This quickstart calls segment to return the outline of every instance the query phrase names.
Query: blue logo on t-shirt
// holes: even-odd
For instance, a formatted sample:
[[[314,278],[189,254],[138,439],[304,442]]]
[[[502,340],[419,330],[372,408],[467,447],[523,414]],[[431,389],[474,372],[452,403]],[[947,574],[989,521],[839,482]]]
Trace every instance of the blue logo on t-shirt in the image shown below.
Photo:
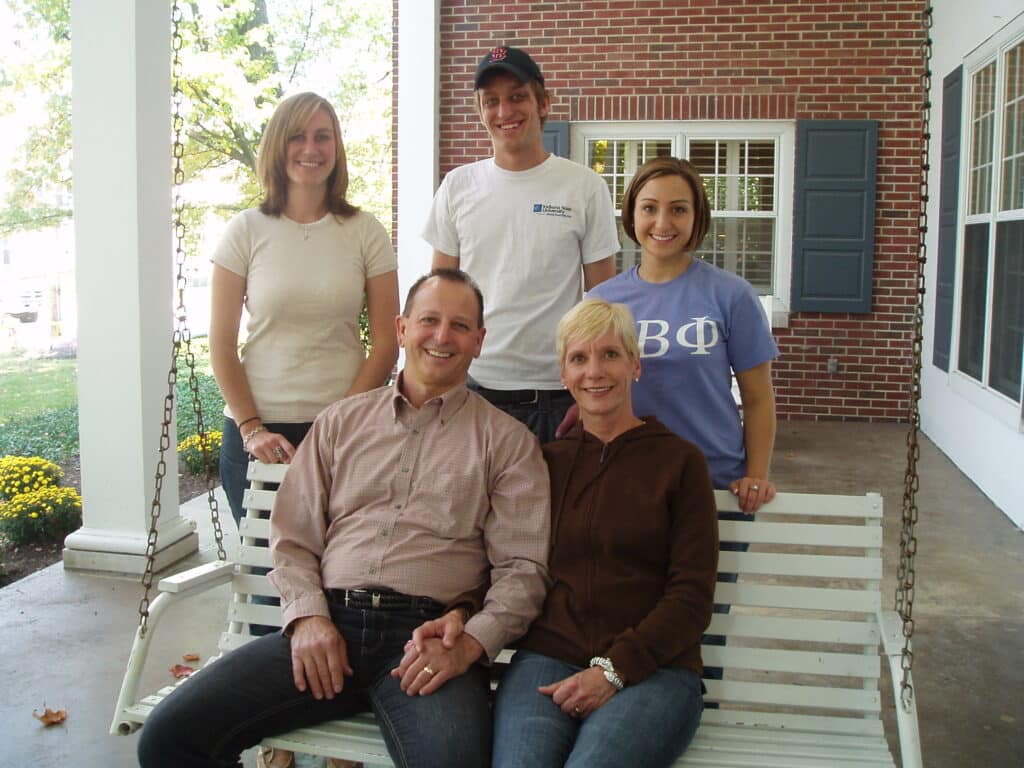
[[[569,206],[553,204],[539,203],[533,204],[533,213],[548,216],[552,216],[564,218],[570,218],[572,214],[572,208]]]

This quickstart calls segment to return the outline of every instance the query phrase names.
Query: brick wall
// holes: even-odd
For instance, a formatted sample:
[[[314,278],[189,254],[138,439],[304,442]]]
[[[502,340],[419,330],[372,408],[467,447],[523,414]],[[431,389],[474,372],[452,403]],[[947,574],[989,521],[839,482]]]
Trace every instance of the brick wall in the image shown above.
[[[441,172],[490,154],[490,144],[473,108],[471,85],[476,61],[497,42],[526,48],[540,64],[553,95],[551,120],[736,119],[873,119],[879,121],[878,179],[872,315],[804,313],[791,315],[789,328],[775,332],[782,354],[774,369],[779,413],[784,419],[903,420],[907,403],[916,264],[920,121],[920,56],[922,0],[875,2],[782,2],[774,0],[605,0],[585,2],[441,2]],[[837,373],[826,372],[830,357],[840,363]]]

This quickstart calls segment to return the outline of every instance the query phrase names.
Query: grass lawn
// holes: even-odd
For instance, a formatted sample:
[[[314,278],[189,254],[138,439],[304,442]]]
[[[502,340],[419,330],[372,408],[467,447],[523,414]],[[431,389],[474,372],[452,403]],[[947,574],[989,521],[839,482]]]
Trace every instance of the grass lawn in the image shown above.
[[[15,352],[0,353],[0,425],[10,420],[36,415],[40,413],[66,408],[77,404],[76,378],[76,359],[64,359],[26,358]]]
[[[13,352],[2,352],[0,356],[0,454],[38,455],[60,463],[78,452],[78,422],[75,360],[27,358]],[[195,356],[197,383],[203,408],[205,425],[208,430],[220,430],[222,423],[223,401],[211,372],[207,340],[203,338],[192,340],[192,351]],[[176,394],[178,401],[178,442],[196,432],[196,422],[188,380],[188,368],[183,357],[179,357]]]

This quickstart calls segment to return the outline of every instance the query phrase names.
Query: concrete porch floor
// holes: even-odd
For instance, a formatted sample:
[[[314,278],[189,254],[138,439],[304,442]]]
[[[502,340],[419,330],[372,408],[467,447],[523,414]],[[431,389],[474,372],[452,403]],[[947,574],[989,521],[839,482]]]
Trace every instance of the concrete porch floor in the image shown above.
[[[1024,756],[1024,535],[926,439],[922,437],[920,475],[914,672],[925,764],[931,768],[971,766],[1021,768]],[[106,735],[136,625],[141,588],[136,580],[65,572],[60,563],[0,590],[0,626],[6,645],[0,658],[0,721],[5,722],[0,767],[133,766],[136,738]],[[773,465],[776,482],[782,490],[841,493],[881,492],[885,499],[886,557],[882,604],[891,607],[895,579],[906,451],[904,426],[782,421]],[[141,689],[153,690],[172,681],[167,669],[189,652],[199,652],[204,660],[215,650],[216,638],[223,625],[226,587],[191,601],[190,611],[169,612],[158,629]],[[181,512],[199,523],[201,552],[171,568],[174,572],[216,558],[204,497],[185,504]],[[67,723],[46,730],[30,715],[44,706],[68,711]],[[894,717],[887,721],[891,749],[897,754]],[[235,530],[228,521],[224,533],[233,543]]]

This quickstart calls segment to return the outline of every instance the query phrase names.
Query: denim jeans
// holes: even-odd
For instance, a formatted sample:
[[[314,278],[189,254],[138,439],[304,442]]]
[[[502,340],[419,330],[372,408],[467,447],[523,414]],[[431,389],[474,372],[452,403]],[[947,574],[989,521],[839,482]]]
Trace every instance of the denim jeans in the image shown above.
[[[498,408],[521,422],[537,436],[542,445],[555,439],[555,432],[574,400],[569,392],[564,390],[554,390],[540,391],[536,402],[522,403],[505,403],[492,401],[486,389],[482,390],[476,382],[471,379],[466,383],[470,389],[482,395]]]
[[[246,477],[249,455],[244,449],[240,431],[233,419],[225,417],[219,465],[222,486],[237,526],[245,515],[243,504],[244,492],[250,485]],[[267,430],[284,435],[296,448],[308,432],[312,424],[311,423],[266,423]],[[258,636],[275,632],[277,628],[269,625],[253,624],[249,626],[250,634]],[[250,598],[254,604],[269,605],[279,605],[280,601],[277,597],[255,595]],[[253,573],[262,575],[268,573],[270,569],[252,568]],[[267,483],[266,490],[276,490],[277,483]],[[266,540],[257,540],[258,544],[266,546]]]
[[[391,757],[399,768],[429,768],[453,765],[472,767],[491,764],[491,719],[488,703],[488,678],[481,665],[474,665],[463,675],[447,682],[439,691],[427,696],[408,696],[399,689],[399,681],[388,674],[401,660],[403,647],[415,627],[438,614],[425,610],[358,610],[331,603],[331,616],[346,640],[348,659],[355,673],[333,699],[315,700],[310,692],[298,692],[293,681],[289,639],[280,633],[259,637],[196,673],[154,709],[142,730],[137,750],[141,768],[223,768],[237,766],[240,752],[269,735],[348,716],[370,709],[376,714]]]
[[[517,651],[499,686],[495,704],[493,768],[620,768],[626,766],[667,767],[686,750],[699,724],[702,707],[699,677],[690,670],[663,668],[647,679],[616,693],[601,707],[582,720],[566,715],[549,697],[538,692],[538,686],[560,681],[582,669],[535,652]]]

